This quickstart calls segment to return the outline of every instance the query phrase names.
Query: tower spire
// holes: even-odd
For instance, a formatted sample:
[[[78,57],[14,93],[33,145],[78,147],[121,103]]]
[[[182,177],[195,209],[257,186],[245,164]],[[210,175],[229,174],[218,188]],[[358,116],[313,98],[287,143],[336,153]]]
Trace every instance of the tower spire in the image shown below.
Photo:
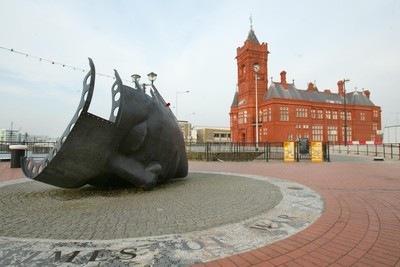
[[[249,18],[250,22],[250,30],[248,35],[247,40],[249,40],[253,43],[259,45],[260,45],[260,44],[254,32],[252,23],[253,19],[252,20],[252,15],[251,13]]]

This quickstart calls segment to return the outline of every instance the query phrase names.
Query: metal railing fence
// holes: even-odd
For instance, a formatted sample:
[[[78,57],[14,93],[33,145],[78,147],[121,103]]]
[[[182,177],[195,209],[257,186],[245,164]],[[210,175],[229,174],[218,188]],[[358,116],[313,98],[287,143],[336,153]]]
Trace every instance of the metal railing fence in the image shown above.
[[[273,160],[284,160],[284,142],[265,142],[253,143],[225,142],[221,143],[211,142],[206,142],[204,143],[186,143],[186,150],[188,159],[194,160],[217,161],[245,161],[262,160],[266,161]],[[299,142],[295,142],[295,161],[310,161],[311,159],[310,151],[303,153],[300,152],[300,147]],[[329,144],[328,142],[323,142],[323,149],[324,161],[330,161]]]
[[[265,161],[274,160],[284,160],[284,142],[266,142],[252,143],[224,142],[218,143],[214,142],[196,143],[186,143],[186,150],[188,159],[194,160],[217,161],[215,160],[226,161],[246,161],[261,160]],[[330,152],[335,153],[346,153],[363,154],[377,156],[382,156],[386,158],[395,158],[400,159],[400,144],[363,145],[333,145],[328,142],[323,142],[323,151],[324,161],[330,161]],[[9,145],[25,144],[28,148],[25,156],[46,157],[48,153],[54,146],[56,142],[0,142],[0,159],[10,159],[11,155]],[[302,153],[299,142],[295,142],[295,161],[311,161],[311,156],[310,152]]]
[[[339,144],[331,144],[330,149],[332,153],[343,153],[361,155],[371,156],[378,157],[382,157],[388,159],[400,159],[400,143],[395,143],[391,144],[365,144],[359,145],[361,144],[347,145],[347,146]]]
[[[0,142],[0,159],[10,159],[11,157],[11,152],[9,148],[10,145],[27,145],[26,156],[42,157],[46,157],[50,150],[54,147],[55,143],[56,142]]]

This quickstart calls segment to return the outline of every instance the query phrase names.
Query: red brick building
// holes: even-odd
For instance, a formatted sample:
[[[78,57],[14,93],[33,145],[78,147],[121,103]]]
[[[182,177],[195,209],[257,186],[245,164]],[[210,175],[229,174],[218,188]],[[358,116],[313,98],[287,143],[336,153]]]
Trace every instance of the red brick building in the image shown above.
[[[268,46],[266,42],[260,44],[252,28],[251,28],[247,38],[242,47],[237,48],[238,87],[231,106],[230,117],[231,138],[232,142],[256,142],[295,141],[301,138],[307,138],[311,141],[329,141],[333,143],[343,143],[347,141],[382,141],[380,133],[381,127],[381,108],[374,105],[370,98],[369,90],[361,91],[346,92],[343,79],[337,82],[338,89],[337,94],[328,90],[320,91],[313,83],[309,83],[307,89],[298,89],[293,82],[289,84],[286,79],[286,71],[281,71],[279,83],[272,80],[268,88]],[[343,117],[346,112],[348,117]],[[347,138],[344,136],[347,131]],[[256,134],[258,127],[258,137]]]

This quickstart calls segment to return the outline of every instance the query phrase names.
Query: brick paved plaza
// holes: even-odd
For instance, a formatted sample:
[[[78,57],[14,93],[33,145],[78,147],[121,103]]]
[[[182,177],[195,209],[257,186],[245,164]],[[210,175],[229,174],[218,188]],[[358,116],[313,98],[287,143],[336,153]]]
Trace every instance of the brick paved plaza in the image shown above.
[[[205,169],[219,171],[228,169],[233,172],[266,175],[277,177],[301,183],[315,190],[323,196],[326,204],[326,208],[322,216],[315,223],[305,230],[284,240],[258,249],[197,266],[329,266],[400,266],[400,161],[373,162],[371,158],[355,158],[351,156],[340,156],[340,162],[334,162],[337,157],[333,156],[331,163],[316,164],[308,163],[295,164],[274,163],[270,164],[250,163],[237,163],[211,164],[200,162],[191,162],[191,170]]]
[[[8,221],[2,221],[0,231],[0,265],[6,263],[1,258],[6,259],[18,266],[40,266],[40,259],[52,257],[54,266],[63,260],[73,266],[109,266],[106,258],[119,253],[115,258],[120,259],[117,266],[139,266],[158,262],[158,266],[166,265],[175,266],[189,265],[202,266],[388,266],[400,266],[400,164],[398,160],[378,162],[371,158],[342,155],[332,155],[332,162],[324,163],[242,162],[189,162],[191,175],[184,184],[179,180],[155,190],[150,194],[162,195],[163,190],[176,190],[186,201],[177,204],[173,207],[165,205],[172,196],[164,195],[165,203],[161,203],[158,210],[144,200],[139,201],[145,205],[136,211],[148,211],[147,216],[157,223],[157,214],[164,212],[162,225],[167,224],[163,232],[152,232],[152,229],[162,229],[156,225],[148,224],[137,232],[145,232],[139,241],[130,238],[136,237],[135,230],[124,228],[122,223],[115,222],[121,206],[109,204],[111,197],[97,191],[90,191],[93,195],[85,200],[85,189],[69,191],[25,180],[20,169],[10,169],[8,162],[0,162],[1,217]],[[228,235],[237,235],[245,228],[239,224],[229,229],[217,228],[259,215],[271,208],[280,209],[277,205],[281,198],[273,179],[263,183],[256,179],[247,179],[240,175],[278,178],[285,184],[279,188],[289,188],[288,194],[296,195],[309,188],[321,196],[323,200],[323,210],[311,224],[293,234],[285,229],[287,235],[272,242],[262,241],[254,247],[244,247],[229,257],[220,249],[225,248]],[[48,203],[37,206],[50,196],[65,204],[69,202],[75,205],[70,206],[70,218],[76,218],[77,207],[85,208],[79,218],[85,222],[80,224],[86,231],[75,229],[70,236],[62,235],[69,231],[68,224],[58,221],[57,210],[52,211]],[[148,251],[156,247],[156,251],[162,251],[162,245],[181,250],[181,258],[201,251],[221,257],[198,261],[171,259],[150,260]],[[208,199],[219,197],[219,201],[208,201],[194,197],[201,187],[197,182],[205,178],[203,172],[219,173],[209,182]],[[102,207],[107,211],[101,215],[91,214],[92,218],[107,216],[109,225],[96,224],[90,228],[91,219],[87,219],[84,215]],[[113,198],[127,194],[131,198],[125,199],[128,203],[138,201],[131,197],[143,197],[140,192],[129,189],[124,191],[111,192]],[[251,229],[247,235],[256,240],[258,235],[275,232],[272,224],[271,229],[259,230]],[[186,231],[193,237],[191,242],[184,241],[180,248],[174,242],[178,234],[183,236]],[[194,231],[209,228],[215,232],[207,238],[213,241],[214,246],[199,232]],[[183,213],[180,221],[171,221],[168,226],[168,218],[180,213],[182,209],[190,210],[188,214]],[[153,240],[144,249],[145,235],[166,234]],[[36,213],[47,212],[49,222],[42,222],[40,227],[34,223],[44,219]],[[29,218],[28,225],[17,230],[18,219]],[[232,176],[237,186],[227,186],[229,178],[222,173],[238,174]],[[194,212],[193,206],[204,200],[206,204],[200,208],[200,213]],[[133,252],[123,246],[140,241]],[[65,229],[48,231],[52,222]],[[20,214],[25,211],[24,207],[31,205],[31,214]],[[78,258],[86,248],[88,259]],[[310,202],[311,209],[318,209],[318,202]],[[262,191],[272,191],[272,197],[262,195]],[[80,246],[68,241],[83,239]],[[317,198],[308,191],[300,197],[310,196]],[[133,208],[128,215],[135,218]],[[143,261],[133,261],[134,255]],[[224,240],[214,236],[226,236]],[[58,242],[45,241],[49,238]],[[286,195],[283,191],[283,203]],[[261,203],[270,203],[264,207]],[[236,206],[243,210],[235,210]],[[220,216],[214,212],[225,214]],[[189,214],[196,214],[197,218]]]

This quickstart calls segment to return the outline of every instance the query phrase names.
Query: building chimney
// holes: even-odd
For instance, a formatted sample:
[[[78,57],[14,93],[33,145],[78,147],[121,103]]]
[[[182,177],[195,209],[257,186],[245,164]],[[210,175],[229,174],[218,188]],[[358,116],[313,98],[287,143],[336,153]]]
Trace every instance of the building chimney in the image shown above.
[[[329,94],[331,94],[331,90],[330,89],[326,89],[325,88],[324,93]]]
[[[313,91],[314,87],[314,84],[311,82],[308,83],[308,87],[307,91]]]
[[[339,80],[337,84],[338,86],[338,94],[339,94],[344,97],[344,82],[345,81],[341,80],[340,81]]]
[[[281,76],[281,83],[284,89],[288,89],[288,85],[286,81],[286,71],[283,70],[280,74]]]
[[[369,90],[365,90],[364,93],[367,97],[369,100],[370,98],[370,91]]]

